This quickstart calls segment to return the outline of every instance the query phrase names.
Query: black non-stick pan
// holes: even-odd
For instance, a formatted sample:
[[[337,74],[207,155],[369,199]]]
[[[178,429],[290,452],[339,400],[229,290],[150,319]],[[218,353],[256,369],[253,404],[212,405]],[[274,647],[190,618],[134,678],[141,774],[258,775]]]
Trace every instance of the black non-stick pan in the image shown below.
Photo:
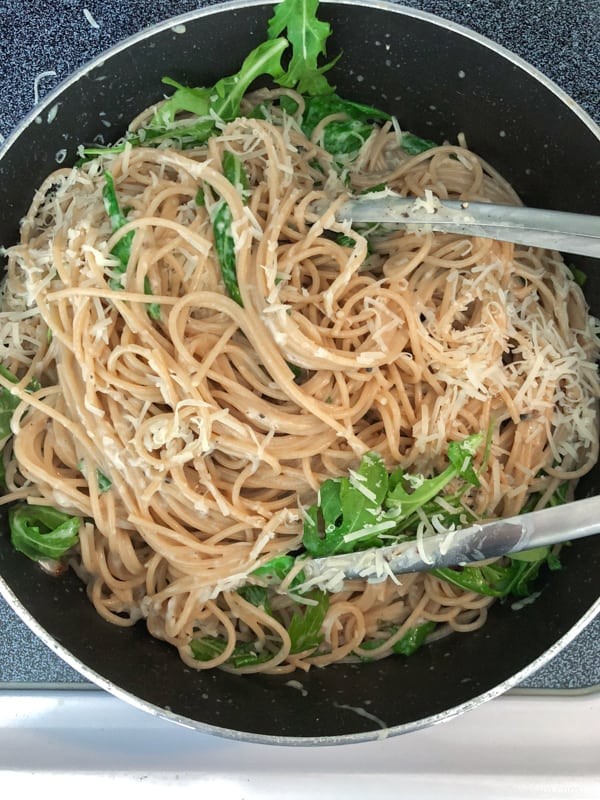
[[[55,651],[98,685],[149,711],[198,728],[233,737],[271,742],[336,743],[381,737],[383,723],[393,733],[406,732],[452,716],[502,692],[534,670],[581,630],[599,608],[600,541],[597,536],[564,549],[564,570],[542,578],[542,593],[536,601],[515,611],[509,603],[494,605],[487,625],[472,634],[454,636],[424,647],[413,656],[351,666],[338,665],[293,676],[301,685],[287,685],[291,677],[239,677],[221,672],[197,672],[184,667],[173,648],[150,637],[142,623],[130,630],[115,627],[98,618],[73,573],[55,580],[11,548],[4,516],[0,520],[0,588],[10,604]],[[458,133],[465,132],[469,144],[510,180],[528,205],[600,214],[600,131],[566,95],[520,60],[468,31],[415,11],[379,2],[362,3],[325,3],[319,13],[333,24],[330,54],[344,53],[330,76],[340,95],[382,107],[398,117],[403,127],[430,139],[455,141]],[[262,40],[272,9],[268,4],[233,3],[206,9],[172,22],[150,29],[121,44],[60,87],[36,112],[43,122],[36,125],[33,114],[8,141],[0,159],[0,244],[8,245],[17,239],[19,222],[43,178],[56,167],[56,154],[66,149],[66,163],[75,163],[77,145],[93,141],[100,132],[108,142],[120,136],[128,119],[161,97],[163,74],[192,85],[208,85],[238,69],[244,55]],[[571,260],[588,274],[585,291],[593,312],[600,314],[600,264],[581,258]],[[579,496],[598,493],[600,483],[598,468],[580,486]],[[46,125],[49,112],[58,101],[55,120]]]

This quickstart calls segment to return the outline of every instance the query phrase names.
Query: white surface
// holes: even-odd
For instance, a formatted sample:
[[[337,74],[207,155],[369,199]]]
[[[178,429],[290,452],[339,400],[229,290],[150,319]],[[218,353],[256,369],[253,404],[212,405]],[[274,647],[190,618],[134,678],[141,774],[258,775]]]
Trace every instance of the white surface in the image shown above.
[[[442,725],[381,742],[321,748],[281,747],[241,743],[204,735],[152,717],[98,690],[33,691],[0,689],[0,793],[2,797],[24,796],[28,791],[43,791],[46,798],[69,790],[88,800],[103,797],[111,790],[127,800],[165,798],[165,789],[201,790],[201,800],[304,800],[318,798],[419,800],[438,797],[468,800],[563,798],[600,799],[600,694],[561,696],[505,695]]]

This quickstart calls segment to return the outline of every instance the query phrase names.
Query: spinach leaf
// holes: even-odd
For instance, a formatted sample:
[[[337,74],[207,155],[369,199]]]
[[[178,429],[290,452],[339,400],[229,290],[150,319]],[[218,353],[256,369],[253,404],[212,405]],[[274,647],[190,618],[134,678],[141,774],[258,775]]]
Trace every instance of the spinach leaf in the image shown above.
[[[285,87],[296,88],[300,94],[322,95],[334,91],[323,74],[334,65],[335,60],[323,66],[318,66],[319,56],[326,56],[326,42],[332,30],[328,23],[318,20],[316,15],[319,0],[283,0],[275,6],[274,13],[268,24],[268,35],[270,40],[284,33],[292,47],[292,55],[285,73],[275,79],[278,84]]]
[[[436,142],[419,137],[409,132],[402,133],[400,144],[403,150],[409,155],[416,155],[439,146]]]
[[[294,654],[315,649],[321,644],[323,637],[320,631],[329,606],[329,599],[327,594],[321,591],[312,591],[305,596],[318,602],[316,606],[306,606],[304,612],[295,612],[288,626],[288,632],[291,642],[290,653]]]
[[[45,558],[58,559],[77,543],[81,521],[79,517],[69,515],[50,507],[22,504],[10,508],[9,515],[9,523],[11,534],[11,541],[15,549],[35,561]]]

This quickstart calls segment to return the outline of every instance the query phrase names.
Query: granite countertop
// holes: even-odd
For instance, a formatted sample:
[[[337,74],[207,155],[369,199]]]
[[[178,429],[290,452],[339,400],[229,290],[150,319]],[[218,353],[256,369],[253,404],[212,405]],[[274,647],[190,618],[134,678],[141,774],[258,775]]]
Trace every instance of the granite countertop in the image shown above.
[[[65,0],[49,3],[38,0],[0,0],[0,37],[3,63],[0,75],[0,143],[18,122],[34,106],[36,76],[47,73],[38,79],[37,91],[40,98],[77,68],[118,41],[158,21],[216,3],[190,0],[133,0],[123,3],[113,0]],[[475,0],[468,2],[453,0],[408,0],[403,4],[453,20],[490,38],[524,58],[552,79],[578,102],[596,121],[600,122],[600,48],[598,33],[600,29],[600,0]],[[25,626],[0,598],[0,682],[77,684],[85,680],[59,659]],[[600,618],[597,618],[558,656],[524,683],[524,687],[566,689],[600,686]]]

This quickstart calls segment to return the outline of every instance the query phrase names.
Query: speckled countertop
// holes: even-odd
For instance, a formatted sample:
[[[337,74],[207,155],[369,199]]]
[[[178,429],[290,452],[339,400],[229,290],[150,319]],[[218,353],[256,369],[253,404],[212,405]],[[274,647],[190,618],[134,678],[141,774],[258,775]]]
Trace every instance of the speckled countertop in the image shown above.
[[[134,0],[124,3],[113,0],[66,0],[49,3],[44,0],[0,0],[0,41],[2,56],[0,76],[0,143],[34,104],[34,79],[41,73],[49,73],[37,83],[40,98],[77,68],[118,41],[158,21],[215,3],[189,0]],[[600,123],[600,0],[463,0],[407,0],[404,4],[453,20],[490,38],[521,56],[551,78],[580,104],[596,121]],[[76,684],[85,680],[58,658],[25,626],[0,598],[0,683]],[[527,688],[578,689],[600,685],[600,618],[597,618],[560,654],[522,685]]]

